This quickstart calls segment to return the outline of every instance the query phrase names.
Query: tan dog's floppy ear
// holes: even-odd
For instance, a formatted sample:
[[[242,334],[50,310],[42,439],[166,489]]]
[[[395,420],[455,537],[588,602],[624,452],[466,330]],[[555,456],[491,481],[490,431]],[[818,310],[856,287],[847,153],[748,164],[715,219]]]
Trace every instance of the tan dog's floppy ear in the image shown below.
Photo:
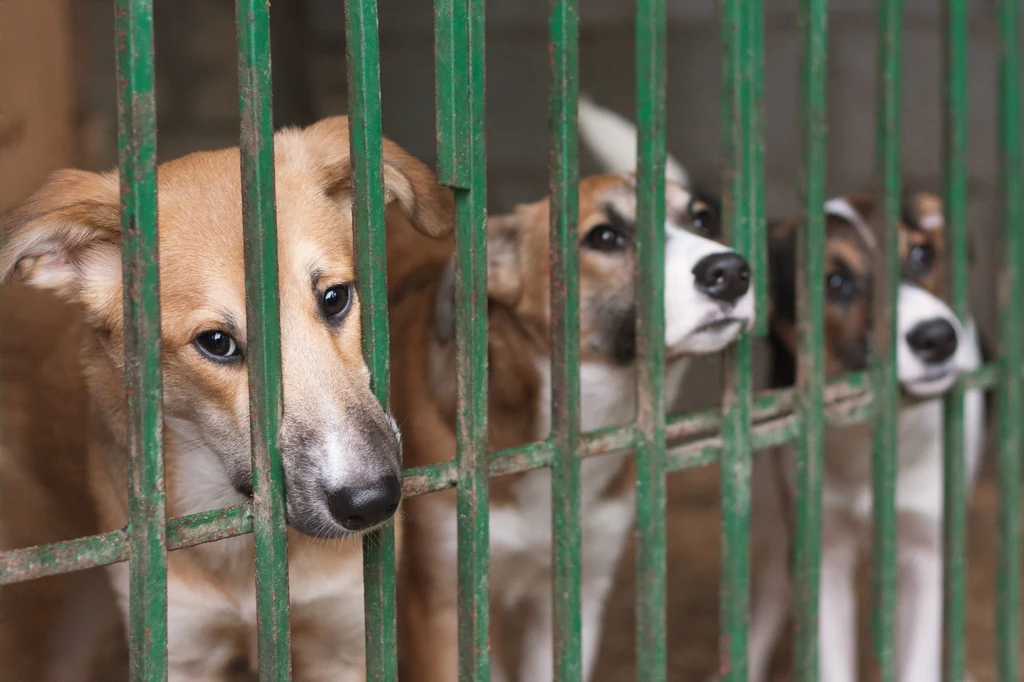
[[[519,216],[515,214],[489,217],[487,226],[488,234],[487,244],[488,260],[488,298],[510,306],[515,305],[521,296],[522,288],[521,239]]]
[[[438,184],[435,174],[423,163],[386,137],[383,141],[383,177],[386,204],[396,201],[414,227],[428,236],[441,237],[449,235],[454,228],[454,198],[451,190]],[[351,170],[349,140],[349,118],[341,116],[324,119],[306,128],[304,134],[323,171],[326,190],[331,196],[346,194],[347,201],[351,203]]]
[[[54,174],[38,192],[3,218],[3,232],[0,244],[0,281],[6,282],[16,273],[28,285],[52,291],[69,302],[82,302],[87,288],[102,287],[105,296],[120,290],[121,272],[119,187],[116,173],[98,174],[75,170],[63,170]],[[114,292],[107,291],[109,285],[115,286]]]

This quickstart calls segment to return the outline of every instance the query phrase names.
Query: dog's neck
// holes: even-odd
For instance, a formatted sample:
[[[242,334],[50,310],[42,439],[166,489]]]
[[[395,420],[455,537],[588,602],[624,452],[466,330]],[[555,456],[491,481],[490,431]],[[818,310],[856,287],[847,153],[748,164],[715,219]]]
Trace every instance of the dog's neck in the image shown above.
[[[488,385],[492,447],[502,449],[545,438],[550,434],[552,385],[551,359],[520,327],[492,314],[489,318],[488,352],[489,362]],[[581,428],[584,432],[628,423],[635,416],[637,392],[637,366],[593,361],[580,363]],[[445,413],[454,418],[456,396],[454,343],[441,344],[433,342],[429,353],[430,384],[435,397]],[[667,365],[664,385],[666,406],[671,406],[675,401],[689,360],[680,358]]]

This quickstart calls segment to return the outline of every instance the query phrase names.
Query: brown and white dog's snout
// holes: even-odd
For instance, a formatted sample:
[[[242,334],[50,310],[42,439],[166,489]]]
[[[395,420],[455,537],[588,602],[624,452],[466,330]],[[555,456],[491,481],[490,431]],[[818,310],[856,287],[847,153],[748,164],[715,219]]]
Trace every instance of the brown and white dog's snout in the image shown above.
[[[962,367],[960,355],[961,339],[965,332],[964,327],[949,308],[933,294],[919,287],[908,284],[902,284],[899,291],[898,308],[898,321],[897,375],[902,387],[910,394],[925,397],[943,392],[951,386]]]

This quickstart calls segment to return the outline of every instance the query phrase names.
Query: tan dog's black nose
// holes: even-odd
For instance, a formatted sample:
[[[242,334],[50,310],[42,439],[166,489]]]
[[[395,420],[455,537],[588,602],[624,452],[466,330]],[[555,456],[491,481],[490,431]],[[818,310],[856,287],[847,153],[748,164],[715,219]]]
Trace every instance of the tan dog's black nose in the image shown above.
[[[958,343],[956,330],[948,320],[939,318],[919,323],[907,335],[907,341],[914,353],[923,361],[930,364],[937,364],[948,360],[957,351]]]
[[[343,487],[328,493],[328,507],[334,519],[347,530],[355,532],[366,530],[386,521],[396,512],[402,496],[401,483],[396,475],[388,475],[368,486],[359,486]]]
[[[747,262],[740,256],[733,252],[725,252],[707,256],[700,260],[694,267],[692,271],[698,289],[712,298],[730,304],[734,303],[749,291],[750,281],[750,271]]]

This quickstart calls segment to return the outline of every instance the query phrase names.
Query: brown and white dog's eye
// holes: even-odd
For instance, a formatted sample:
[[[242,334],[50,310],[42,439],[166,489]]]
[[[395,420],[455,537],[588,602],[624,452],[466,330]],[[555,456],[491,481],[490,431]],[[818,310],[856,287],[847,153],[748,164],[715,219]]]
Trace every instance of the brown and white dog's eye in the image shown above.
[[[691,204],[690,213],[691,223],[695,232],[706,237],[712,237],[717,233],[716,216],[709,206],[702,202],[696,201]]]
[[[849,274],[838,271],[830,272],[826,277],[826,291],[828,300],[833,302],[844,303],[849,302],[853,297],[856,292],[856,284],[853,279]]]
[[[199,333],[194,340],[194,345],[205,357],[216,362],[223,363],[236,362],[242,360],[242,354],[238,344],[231,335],[219,330],[211,330]]]
[[[586,248],[597,251],[606,252],[621,251],[626,245],[626,238],[624,234],[609,224],[599,224],[589,230],[582,241],[582,245]]]
[[[934,245],[927,243],[922,244],[915,244],[911,249],[907,258],[910,266],[917,274],[926,274],[932,269],[937,257],[937,253]]]
[[[320,306],[323,313],[328,321],[338,321],[347,313],[351,306],[353,298],[351,284],[341,284],[330,287],[321,294]]]

